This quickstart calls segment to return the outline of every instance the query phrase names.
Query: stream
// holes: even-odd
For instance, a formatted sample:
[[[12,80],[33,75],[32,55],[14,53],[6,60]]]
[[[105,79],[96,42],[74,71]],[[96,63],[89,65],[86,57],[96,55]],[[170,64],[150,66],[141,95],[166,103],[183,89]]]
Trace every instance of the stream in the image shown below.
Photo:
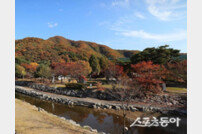
[[[103,132],[113,134],[121,134],[123,129],[123,117],[120,116],[109,112],[104,112],[96,110],[91,108],[76,106],[70,106],[51,102],[42,100],[28,96],[22,94],[16,93],[15,96],[18,99],[22,100],[38,107],[40,107],[48,112],[58,116],[73,120],[82,126],[87,125],[93,128],[98,130],[98,132]],[[126,120],[126,125],[129,129],[127,134],[186,134],[187,132],[187,117],[185,116],[180,116],[181,121],[180,123],[181,123],[179,127],[176,127],[176,126],[172,124],[165,128],[163,127],[133,127],[131,128],[129,127],[132,122],[128,120]]]

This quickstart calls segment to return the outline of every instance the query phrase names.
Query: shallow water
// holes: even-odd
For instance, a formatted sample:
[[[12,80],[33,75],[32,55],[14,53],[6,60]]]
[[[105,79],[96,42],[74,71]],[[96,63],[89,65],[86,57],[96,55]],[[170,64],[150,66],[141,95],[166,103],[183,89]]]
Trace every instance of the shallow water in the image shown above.
[[[122,133],[123,125],[123,118],[120,116],[110,113],[98,111],[91,108],[77,106],[73,106],[73,107],[65,105],[42,100],[28,96],[17,93],[16,94],[16,98],[23,100],[29,103],[38,107],[40,107],[49,112],[58,116],[63,117],[67,119],[71,119],[78,123],[82,126],[87,125],[91,126],[93,129],[97,129],[100,132],[102,132],[114,134],[120,134]],[[171,125],[166,128],[160,127],[153,127],[149,128],[141,127],[135,127],[129,128],[128,134],[185,134],[187,133],[186,126],[186,117],[179,117],[183,120],[181,122],[180,127],[178,127]],[[127,128],[131,123],[133,123],[128,120],[126,120],[126,124]]]

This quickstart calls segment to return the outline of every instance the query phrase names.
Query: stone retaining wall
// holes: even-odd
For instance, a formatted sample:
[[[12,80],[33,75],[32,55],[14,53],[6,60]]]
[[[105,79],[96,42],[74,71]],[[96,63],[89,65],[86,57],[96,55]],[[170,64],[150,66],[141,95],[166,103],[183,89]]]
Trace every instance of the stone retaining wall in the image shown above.
[[[41,84],[35,83],[31,81],[16,81],[15,84],[20,86],[32,88],[37,90],[47,92],[52,93],[69,96],[83,98],[87,97],[92,98],[101,99],[99,100],[121,101],[117,98],[120,98],[118,94],[112,93],[111,90],[102,91],[90,90],[74,90],[63,88],[59,88],[51,87]],[[185,96],[173,95],[158,95],[154,94],[156,95],[150,95],[148,99],[148,97],[134,97],[133,101],[139,102],[148,103],[148,104],[153,103],[161,105],[174,106],[183,107],[181,106],[186,106],[186,102],[187,102],[186,98],[188,98],[184,95]]]
[[[113,104],[109,102],[110,103],[102,103],[100,100],[100,103],[91,102],[87,101],[84,101],[78,98],[79,99],[70,99],[63,97],[59,97],[61,96],[54,97],[45,93],[41,92],[39,92],[32,90],[26,90],[22,88],[24,87],[16,86],[15,89],[16,92],[31,96],[31,97],[35,97],[41,99],[49,101],[54,101],[52,102],[60,103],[68,105],[83,106],[85,106],[91,108],[95,108],[110,109],[119,110],[123,109],[134,112],[136,111],[153,112],[159,112],[165,114],[173,113],[175,114],[179,113],[180,114],[187,114],[182,111],[177,110],[170,108],[162,108],[150,106],[134,105],[130,105],[128,106],[124,105],[124,106],[120,104]]]
[[[47,92],[63,95],[65,95],[75,97],[88,97],[100,99],[105,100],[117,100],[117,98],[116,98],[110,94],[109,94],[105,92],[100,91],[84,90],[66,90],[68,89],[57,87],[59,88],[51,87],[45,85],[34,83],[31,81],[17,81],[16,80],[15,85],[27,87],[42,91]]]

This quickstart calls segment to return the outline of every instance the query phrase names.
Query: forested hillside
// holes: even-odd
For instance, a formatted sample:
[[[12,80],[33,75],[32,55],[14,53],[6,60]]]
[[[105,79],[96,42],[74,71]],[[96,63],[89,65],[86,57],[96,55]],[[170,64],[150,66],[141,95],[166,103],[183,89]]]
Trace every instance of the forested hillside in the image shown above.
[[[129,61],[131,57],[132,56],[140,52],[139,50],[116,50],[109,47],[105,45],[101,45],[93,42],[82,41],[78,41],[70,40],[60,36],[55,36],[46,40],[39,38],[29,37],[15,41],[15,46],[16,62],[24,62],[28,63],[30,62],[45,63],[50,62],[48,63],[57,62],[65,62],[83,60],[88,61],[91,55],[94,55],[99,58],[103,58],[112,60],[113,59],[119,59],[122,61]],[[186,59],[186,53],[180,54],[180,58],[185,59]]]
[[[170,49],[168,45],[156,47],[146,48],[142,51],[132,50],[116,50],[104,45],[101,45],[96,43],[84,41],[76,41],[70,40],[60,36],[56,36],[50,38],[46,40],[43,39],[30,37],[19,40],[16,40],[15,48],[16,54],[15,62],[16,64],[16,77],[20,78],[23,77],[31,78],[32,77],[38,78],[39,77],[45,78],[49,78],[53,75],[58,76],[63,76],[70,75],[76,78],[85,77],[90,75],[94,77],[104,77],[109,78],[108,75],[115,77],[123,72],[131,77],[132,77],[130,73],[137,69],[140,66],[141,69],[146,67],[153,67],[146,71],[149,71],[155,69],[163,71],[165,76],[164,78],[162,74],[160,79],[164,79],[164,82],[171,83],[178,83],[186,85],[187,80],[186,71],[187,64],[186,59],[186,53],[180,53],[180,50],[175,49],[171,47]],[[145,80],[147,80],[149,76],[145,76]]]
[[[83,60],[88,61],[91,55],[95,55],[99,58],[104,57],[109,59],[122,58],[124,57],[124,55],[115,50],[110,48],[110,47],[104,45],[100,45],[96,43],[92,42],[80,41],[76,41],[70,40],[60,36],[56,36],[50,38],[46,40],[42,40],[44,39],[30,37],[19,40],[16,40],[15,45],[16,59],[18,60],[30,62],[35,62],[39,63],[44,62],[50,62],[67,61],[65,62],[72,61]]]

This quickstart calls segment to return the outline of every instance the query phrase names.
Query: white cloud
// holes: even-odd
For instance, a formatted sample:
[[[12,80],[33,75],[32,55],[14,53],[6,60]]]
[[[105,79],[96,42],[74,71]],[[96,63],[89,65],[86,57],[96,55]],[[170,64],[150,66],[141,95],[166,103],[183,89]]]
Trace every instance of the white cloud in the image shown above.
[[[133,15],[129,15],[123,16],[118,19],[113,23],[112,22],[109,26],[111,30],[116,31],[123,31],[125,29],[130,29],[128,28],[132,25],[130,24],[134,22],[134,17],[135,19],[134,14]]]
[[[141,19],[145,19],[145,15],[144,17],[140,12],[136,12],[135,15],[137,17]]]
[[[153,33],[144,29],[147,31],[141,30],[136,30],[139,24],[137,19],[137,18],[144,19],[150,19],[148,14],[143,11],[145,10],[139,10],[137,1],[133,0],[115,0],[117,1],[113,1],[112,5],[114,6],[121,7],[129,7],[130,14],[124,14],[119,17],[115,20],[111,21],[104,21],[98,24],[101,26],[105,26],[111,30],[114,31],[116,35],[120,35],[125,38],[139,38],[143,40],[151,40],[161,42],[163,42],[185,40],[187,39],[187,34],[186,30],[180,30],[172,32],[173,31],[166,33],[161,33],[161,28],[164,29],[164,27],[159,27],[160,29],[159,33]],[[168,21],[181,19],[185,17],[186,17],[186,2],[182,1],[183,0],[144,0],[144,2],[146,1],[146,10],[153,16],[163,21]],[[149,23],[149,27],[152,27],[152,24]],[[151,21],[155,21],[157,20],[153,20]],[[135,30],[130,30],[133,29]]]
[[[165,21],[173,20],[182,18],[182,17],[186,16],[186,0],[185,2],[181,2],[181,0],[146,0],[147,8],[150,14],[154,16],[160,20]]]
[[[187,35],[186,31],[184,30],[179,31],[174,33],[164,34],[155,34],[146,32],[142,30],[137,31],[133,30],[135,31],[123,31],[120,33],[124,36],[129,37],[135,37],[145,39],[149,39],[159,41],[173,41],[182,40],[186,39]]]
[[[130,2],[129,0],[115,0],[112,2],[112,6],[116,7],[117,6],[124,7],[128,7]]]
[[[147,19],[146,18],[141,12],[134,12],[136,13],[129,14],[122,16],[113,22],[111,22],[111,25],[108,21],[108,26],[109,26],[111,30],[116,31],[122,31],[126,29],[130,29],[133,28],[134,25],[137,20],[137,18],[143,19]]]
[[[48,26],[50,28],[52,28],[58,26],[58,23],[50,23],[49,21]]]
[[[154,16],[158,18],[159,18],[159,19],[164,21],[169,20],[170,17],[172,13],[171,11],[159,11],[161,10],[156,7],[157,6],[152,6],[152,5],[148,7],[148,11]]]

